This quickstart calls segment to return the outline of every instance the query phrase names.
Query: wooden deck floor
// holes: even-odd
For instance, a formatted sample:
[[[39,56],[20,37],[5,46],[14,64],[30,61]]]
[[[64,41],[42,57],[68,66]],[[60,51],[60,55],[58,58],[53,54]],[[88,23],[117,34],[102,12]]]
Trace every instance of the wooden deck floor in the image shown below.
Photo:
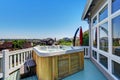
[[[63,79],[64,80],[108,80],[106,78],[98,69],[89,59],[85,59],[85,63],[84,66],[85,64],[84,70],[74,74]],[[31,77],[26,78],[24,79],[20,79],[23,80],[38,80],[37,77],[38,76],[33,76]]]

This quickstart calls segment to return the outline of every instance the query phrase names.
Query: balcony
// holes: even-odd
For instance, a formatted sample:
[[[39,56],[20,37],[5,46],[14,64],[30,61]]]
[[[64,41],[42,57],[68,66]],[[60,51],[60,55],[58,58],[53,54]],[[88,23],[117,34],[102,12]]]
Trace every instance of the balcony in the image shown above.
[[[15,72],[15,71],[19,69],[25,62],[26,61],[32,59],[32,50],[34,49],[30,48],[28,49],[21,50],[15,51],[9,51],[11,52],[7,51],[6,51],[1,52],[5,55],[2,56],[1,54],[1,59],[2,57],[4,61],[8,60],[9,59],[10,60],[6,62],[8,63],[4,62],[6,63],[2,65],[8,65],[4,67],[7,67],[3,69],[4,73],[4,76],[7,76],[6,80],[10,79],[15,80],[20,77],[17,75],[19,73]],[[90,60],[89,47],[84,46],[83,49],[84,47],[84,70],[81,71],[69,76],[66,77],[62,80],[107,80],[107,79],[99,70]],[[20,80],[38,80],[37,77],[38,76],[30,76],[28,77]],[[1,78],[3,77],[1,72]],[[5,53],[10,53],[9,55]],[[8,58],[8,59],[5,59],[5,57]]]

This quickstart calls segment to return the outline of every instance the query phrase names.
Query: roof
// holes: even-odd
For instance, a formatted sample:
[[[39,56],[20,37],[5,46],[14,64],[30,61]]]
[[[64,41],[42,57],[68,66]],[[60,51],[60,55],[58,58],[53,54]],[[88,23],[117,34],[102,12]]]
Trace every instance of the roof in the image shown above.
[[[87,14],[91,5],[93,1],[94,0],[87,0],[86,7],[85,5],[84,11],[82,15],[82,20],[85,20]]]

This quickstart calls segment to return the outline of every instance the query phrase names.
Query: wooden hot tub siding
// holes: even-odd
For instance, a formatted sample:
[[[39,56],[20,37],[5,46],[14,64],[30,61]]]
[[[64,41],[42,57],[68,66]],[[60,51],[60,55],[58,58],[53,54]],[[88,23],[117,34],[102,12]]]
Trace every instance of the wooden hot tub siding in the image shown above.
[[[54,56],[42,57],[36,54],[36,52],[33,52],[33,59],[35,60],[36,64],[36,73],[38,77],[39,80],[57,80],[61,79],[65,77],[81,70],[84,69],[84,52],[83,51],[74,53],[60,55]]]

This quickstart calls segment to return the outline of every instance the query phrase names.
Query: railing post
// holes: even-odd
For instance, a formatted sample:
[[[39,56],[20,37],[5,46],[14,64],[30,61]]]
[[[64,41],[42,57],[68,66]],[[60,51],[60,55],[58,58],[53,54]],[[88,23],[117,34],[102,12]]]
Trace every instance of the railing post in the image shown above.
[[[3,76],[4,80],[5,80],[5,77],[6,79],[9,75],[9,50],[5,49],[7,50],[2,50],[3,58]]]

